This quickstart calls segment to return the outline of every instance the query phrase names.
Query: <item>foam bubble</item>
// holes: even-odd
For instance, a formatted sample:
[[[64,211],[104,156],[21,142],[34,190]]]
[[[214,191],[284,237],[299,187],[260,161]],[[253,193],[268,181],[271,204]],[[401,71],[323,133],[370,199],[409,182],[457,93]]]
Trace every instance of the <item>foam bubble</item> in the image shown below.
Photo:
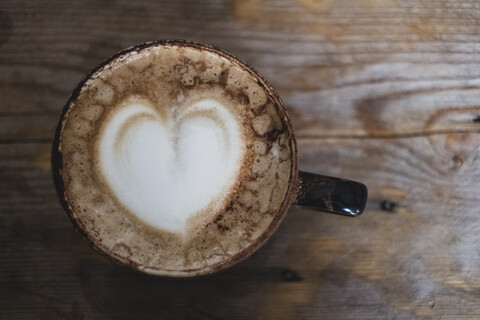
[[[218,195],[222,199],[229,193],[238,173],[244,148],[238,123],[234,116],[219,102],[212,100],[202,100],[182,110],[179,114],[172,112],[162,114],[147,100],[134,98],[125,102],[118,112],[114,113],[101,133],[98,147],[99,165],[108,184],[120,202],[140,219],[150,225],[170,232],[183,234],[186,230],[187,220],[194,217],[197,212],[208,206],[215,206],[214,201]]]

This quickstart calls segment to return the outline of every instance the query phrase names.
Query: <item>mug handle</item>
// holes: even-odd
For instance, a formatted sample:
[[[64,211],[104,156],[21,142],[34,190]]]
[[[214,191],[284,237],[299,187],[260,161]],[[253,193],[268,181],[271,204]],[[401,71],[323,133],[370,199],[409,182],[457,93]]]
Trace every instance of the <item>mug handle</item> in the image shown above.
[[[296,197],[292,203],[294,205],[306,206],[329,212],[353,217],[361,215],[364,211],[366,206],[368,191],[365,185],[361,183],[343,179],[315,174],[299,171],[298,182],[298,189]]]

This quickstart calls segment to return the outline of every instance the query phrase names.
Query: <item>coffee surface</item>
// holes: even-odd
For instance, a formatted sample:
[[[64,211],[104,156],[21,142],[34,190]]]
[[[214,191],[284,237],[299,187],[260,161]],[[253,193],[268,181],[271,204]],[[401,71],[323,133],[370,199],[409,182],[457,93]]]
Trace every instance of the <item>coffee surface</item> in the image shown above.
[[[57,154],[61,162],[60,174],[65,207],[79,228],[96,247],[117,260],[149,273],[177,276],[207,273],[246,256],[259,246],[276,228],[291,201],[288,197],[295,173],[292,157],[295,147],[287,119],[277,96],[261,78],[245,65],[229,55],[206,46],[188,43],[166,42],[138,46],[115,56],[92,73],[71,98],[59,125]]]

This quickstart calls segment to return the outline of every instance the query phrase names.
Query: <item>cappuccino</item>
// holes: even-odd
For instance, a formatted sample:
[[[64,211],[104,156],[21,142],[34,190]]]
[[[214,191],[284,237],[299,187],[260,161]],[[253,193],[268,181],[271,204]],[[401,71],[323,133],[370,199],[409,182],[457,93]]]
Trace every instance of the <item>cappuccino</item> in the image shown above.
[[[289,122],[280,100],[268,83],[252,69],[229,54],[209,46],[179,41],[165,41],[140,45],[126,50],[109,59],[90,74],[79,86],[70,99],[59,122],[53,150],[53,165],[56,185],[67,213],[84,236],[100,251],[117,261],[148,273],[170,276],[190,276],[208,273],[225,268],[251,254],[270,236],[282,219],[290,203],[296,175],[295,144]]]

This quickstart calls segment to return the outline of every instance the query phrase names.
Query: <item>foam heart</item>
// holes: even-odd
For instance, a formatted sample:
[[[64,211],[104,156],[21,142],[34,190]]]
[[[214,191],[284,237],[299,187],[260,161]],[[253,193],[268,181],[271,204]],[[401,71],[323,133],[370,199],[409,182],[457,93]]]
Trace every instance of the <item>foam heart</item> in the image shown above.
[[[236,119],[222,104],[213,100],[202,100],[179,112],[180,108],[172,108],[173,112],[161,112],[147,101],[140,99],[132,99],[114,112],[102,131],[98,151],[100,169],[111,189],[121,203],[139,218],[150,225],[175,233],[186,233],[187,220],[203,209],[214,207],[228,194],[240,167],[239,163],[243,152],[241,135]]]

